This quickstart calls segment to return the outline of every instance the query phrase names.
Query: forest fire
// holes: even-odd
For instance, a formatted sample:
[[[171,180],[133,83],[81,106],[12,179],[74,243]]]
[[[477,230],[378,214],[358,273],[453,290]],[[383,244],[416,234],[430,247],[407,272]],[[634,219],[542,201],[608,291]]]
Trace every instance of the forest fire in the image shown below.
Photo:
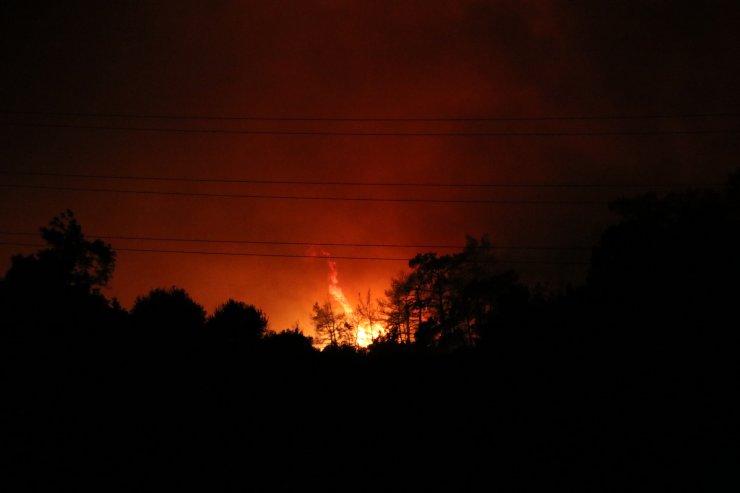
[[[346,298],[340,285],[338,279],[338,273],[335,261],[327,259],[327,264],[329,268],[329,292],[333,299],[341,306],[344,313],[345,321],[351,328],[354,333],[355,344],[360,347],[368,347],[374,340],[385,333],[386,328],[370,314],[361,312],[364,310],[355,310]],[[325,252],[324,255],[329,256]]]

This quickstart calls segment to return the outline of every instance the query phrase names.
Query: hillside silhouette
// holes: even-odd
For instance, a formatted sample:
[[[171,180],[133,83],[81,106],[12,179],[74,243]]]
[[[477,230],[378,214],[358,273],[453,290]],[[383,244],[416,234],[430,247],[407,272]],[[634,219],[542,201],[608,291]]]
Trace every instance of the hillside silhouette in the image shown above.
[[[393,279],[378,309],[387,330],[365,349],[350,336],[362,317],[376,317],[370,296],[354,321],[341,317],[327,304],[313,306],[317,333],[328,340],[324,349],[297,328],[268,331],[268,315],[246,301],[227,300],[210,315],[181,287],[158,288],[140,296],[129,311],[102,291],[114,274],[116,254],[111,244],[86,238],[72,211],[63,212],[40,231],[46,246],[32,255],[16,255],[0,283],[0,341],[4,395],[2,440],[12,459],[2,467],[31,489],[77,484],[124,491],[192,486],[218,490],[323,488],[355,491],[440,489],[454,491],[555,489],[622,492],[638,485],[661,490],[719,490],[736,481],[737,456],[728,438],[736,426],[731,404],[737,396],[737,302],[740,292],[740,173],[734,173],[721,191],[699,190],[618,199],[611,206],[620,220],[606,229],[593,250],[586,283],[557,293],[522,283],[515,271],[500,269],[489,238],[468,238],[465,249],[455,254],[420,253],[409,260],[409,272]]]

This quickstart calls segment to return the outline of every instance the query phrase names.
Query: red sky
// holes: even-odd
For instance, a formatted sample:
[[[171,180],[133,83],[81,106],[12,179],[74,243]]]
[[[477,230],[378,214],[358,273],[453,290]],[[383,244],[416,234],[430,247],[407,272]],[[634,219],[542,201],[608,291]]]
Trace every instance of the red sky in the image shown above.
[[[558,132],[738,130],[738,117],[577,121],[400,123],[183,121],[18,115],[9,112],[264,116],[269,117],[359,117],[414,118],[712,114],[740,113],[740,60],[739,9],[735,2],[703,2],[687,7],[674,2],[425,2],[272,1],[75,3],[46,7],[2,3],[0,111],[2,123],[371,132]],[[3,125],[0,134],[0,170],[67,173],[323,181],[514,183],[717,183],[738,164],[738,133],[583,137],[465,137],[232,135],[45,128]],[[35,231],[63,209],[72,207],[87,232],[101,234],[311,242],[462,244],[465,234],[486,234],[498,245],[591,246],[611,217],[605,206],[428,204],[298,201],[131,195],[3,188],[0,200],[0,230]],[[321,260],[198,256],[121,252],[109,295],[118,297],[126,307],[151,288],[178,284],[209,310],[231,297],[262,307],[276,331],[298,322],[307,329],[311,304],[328,296],[327,266]],[[440,190],[334,186],[239,185],[109,181],[0,175],[0,184],[31,184],[255,194],[608,201],[626,191],[607,189]],[[379,295],[404,262],[338,261],[340,281],[349,299],[368,289]],[[114,247],[189,249],[307,254],[318,250],[307,247],[182,245],[113,241]],[[558,284],[582,279],[583,268],[558,265],[516,265],[526,279]],[[588,259],[581,252],[501,252],[502,258],[555,261]],[[332,248],[332,255],[411,257],[413,250]],[[0,246],[2,270],[18,247]]]

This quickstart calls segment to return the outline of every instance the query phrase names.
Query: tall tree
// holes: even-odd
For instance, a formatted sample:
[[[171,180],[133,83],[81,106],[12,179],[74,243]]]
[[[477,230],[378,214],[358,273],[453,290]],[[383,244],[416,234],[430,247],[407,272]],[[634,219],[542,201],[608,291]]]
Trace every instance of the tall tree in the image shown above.
[[[313,306],[311,318],[315,329],[317,344],[321,346],[338,346],[343,345],[356,346],[356,338],[354,328],[344,313],[338,313],[335,309],[331,301],[327,301],[320,305],[317,301]]]
[[[115,267],[115,253],[110,245],[100,240],[89,240],[83,235],[82,228],[70,209],[52,219],[47,227],[41,228],[40,233],[48,246],[31,255],[17,255],[12,258],[11,265],[0,285],[0,303],[8,330],[17,334],[30,332],[60,335],[73,333],[81,334],[105,324],[108,316],[121,311],[115,301],[111,303],[101,294],[101,288],[107,286]]]
[[[391,288],[386,292],[387,300],[384,305],[386,319],[392,334],[404,334],[403,339],[409,342],[413,330],[415,342],[421,346],[450,348],[475,344],[482,332],[490,327],[491,315],[499,304],[502,296],[518,286],[517,277],[511,272],[498,272],[490,241],[485,236],[479,240],[468,236],[465,248],[460,253],[440,256],[435,253],[418,254],[408,263],[412,270],[409,274],[392,279]]]
[[[392,278],[390,288],[385,291],[385,299],[380,301],[386,332],[384,338],[389,341],[395,342],[412,343],[412,309],[414,301],[409,286],[409,275],[403,271],[396,277]]]
[[[358,303],[355,310],[354,325],[357,342],[366,346],[383,335],[384,327],[381,322],[383,315],[382,309],[378,301],[373,299],[369,289],[364,299],[358,292]]]
[[[49,286],[72,289],[86,293],[99,292],[100,288],[107,286],[115,267],[116,255],[111,246],[101,240],[87,240],[82,233],[82,228],[70,209],[51,219],[49,226],[41,228],[41,236],[47,242],[47,247],[32,255],[27,256],[19,255],[13,257],[11,267],[4,278],[7,283],[20,287],[34,285],[38,288]]]

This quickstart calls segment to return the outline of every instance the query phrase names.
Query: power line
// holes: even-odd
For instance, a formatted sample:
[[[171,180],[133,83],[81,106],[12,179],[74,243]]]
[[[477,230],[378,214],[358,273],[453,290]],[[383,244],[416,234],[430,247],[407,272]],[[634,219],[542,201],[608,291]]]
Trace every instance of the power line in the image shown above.
[[[148,249],[134,248],[114,248],[116,252],[156,253],[169,254],[203,255],[218,256],[255,257],[280,258],[300,258],[326,260],[352,260],[375,261],[399,261],[408,262],[410,258],[387,257],[336,256],[338,255],[324,256],[289,254],[253,253],[241,252],[217,252],[197,250]],[[533,261],[523,260],[502,260],[495,263],[508,264],[576,265],[588,265],[588,262]],[[44,245],[31,243],[15,242],[7,242],[1,241],[0,245],[44,248]]]
[[[198,134],[247,135],[319,136],[324,137],[338,136],[343,137],[479,137],[502,138],[550,138],[573,137],[646,136],[693,135],[716,135],[740,133],[740,129],[704,129],[682,130],[628,130],[606,131],[569,131],[547,132],[542,131],[520,132],[367,132],[343,131],[292,130],[288,131],[274,130],[257,130],[202,128],[148,127],[60,124],[36,123],[7,122],[3,124],[11,127],[117,131]]]
[[[150,253],[192,254],[199,255],[234,256],[280,258],[314,258],[331,260],[335,259],[348,260],[365,260],[388,261],[408,261],[408,258],[380,257],[338,256],[325,256],[290,254],[256,253],[246,252],[218,252],[198,250],[153,249],[147,248],[121,248],[115,247],[114,251]],[[38,243],[12,242],[0,241],[0,245],[31,247],[42,248],[46,246]]]
[[[433,182],[378,182],[344,181],[283,180],[241,179],[185,177],[138,175],[93,174],[87,173],[72,173],[29,171],[18,171],[0,170],[0,175],[11,176],[27,176],[65,178],[98,179],[132,181],[154,181],[200,183],[258,184],[263,185],[353,186],[364,187],[405,187],[428,188],[611,188],[649,188],[710,187],[721,186],[713,183],[699,184],[683,184],[679,183],[669,184],[589,184],[567,183],[550,184],[538,183],[469,183],[453,182],[449,183]]]
[[[91,234],[86,236],[109,240],[125,240],[138,241],[196,243],[217,244],[247,244],[293,246],[315,246],[348,247],[393,248],[427,248],[450,249],[464,249],[465,245],[441,245],[419,244],[350,243],[330,242],[320,242],[272,241],[225,239],[184,238],[170,237],[111,235]],[[567,247],[545,246],[507,246],[497,245],[488,248],[502,250],[529,250],[558,251],[571,250],[590,251],[591,247]],[[8,231],[0,231],[0,235],[36,237],[38,233]]]
[[[315,258],[331,260],[335,259],[344,260],[362,260],[385,261],[402,261],[407,262],[409,258],[379,257],[343,256],[323,256],[295,254],[259,253],[233,252],[218,252],[195,250],[152,249],[126,248],[117,248],[116,251],[138,252],[145,253],[161,253],[182,254],[205,255],[228,256],[262,257],[275,258]]]
[[[373,202],[400,203],[434,203],[438,204],[499,205],[605,205],[605,201],[527,200],[485,199],[441,199],[407,198],[350,197],[290,195],[238,194],[220,193],[142,190],[132,189],[101,188],[10,184],[0,184],[1,188],[66,191],[102,193],[111,193],[189,197],[227,198],[248,199],[281,200],[326,201]]]
[[[379,261],[399,261],[408,262],[410,258],[386,257],[369,257],[347,256],[336,256],[338,255],[325,256],[281,254],[245,253],[217,252],[186,250],[143,249],[125,248],[119,248],[115,251],[120,251],[150,253],[162,253],[183,254],[206,255],[233,256],[264,257],[287,258],[309,258],[331,260],[356,260]],[[498,260],[494,263],[511,264],[532,264],[555,265],[589,265],[589,262],[571,262],[549,261],[509,260]]]
[[[22,116],[128,119],[225,121],[255,121],[278,122],[501,122],[524,121],[587,121],[632,120],[685,119],[720,118],[733,118],[740,117],[740,113],[723,112],[713,113],[680,113],[628,115],[553,115],[531,116],[492,116],[468,117],[462,116],[454,117],[345,117],[333,116],[293,117],[245,115],[213,115],[157,114],[103,112],[55,112],[33,111],[19,111],[1,110],[0,114]]]

